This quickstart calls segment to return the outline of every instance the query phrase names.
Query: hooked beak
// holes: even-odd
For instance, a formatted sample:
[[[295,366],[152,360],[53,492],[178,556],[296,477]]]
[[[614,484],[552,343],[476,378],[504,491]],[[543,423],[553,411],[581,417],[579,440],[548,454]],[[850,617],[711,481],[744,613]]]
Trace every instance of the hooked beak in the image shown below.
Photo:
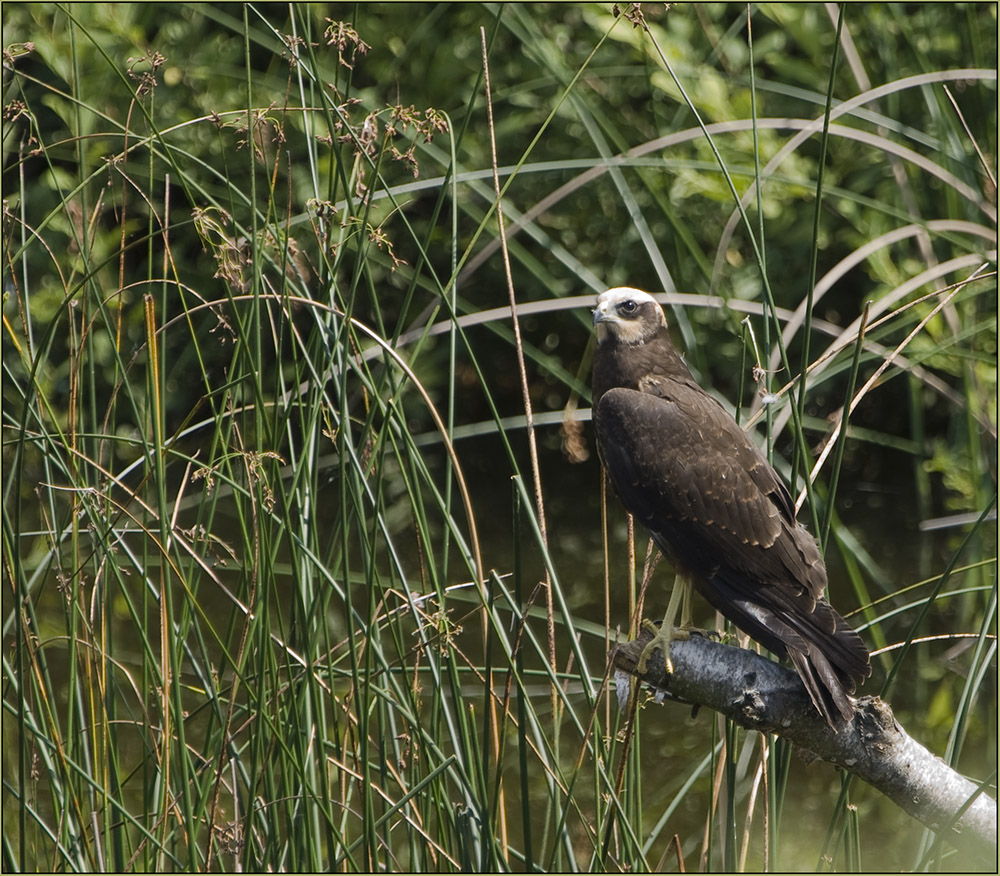
[[[593,322],[595,326],[603,322],[611,321],[615,317],[607,312],[606,303],[601,303],[592,310]]]
[[[614,312],[609,310],[607,306],[607,302],[601,302],[592,310],[593,322],[594,327],[598,344],[602,343],[607,339],[608,335],[614,331],[614,324],[619,321]]]

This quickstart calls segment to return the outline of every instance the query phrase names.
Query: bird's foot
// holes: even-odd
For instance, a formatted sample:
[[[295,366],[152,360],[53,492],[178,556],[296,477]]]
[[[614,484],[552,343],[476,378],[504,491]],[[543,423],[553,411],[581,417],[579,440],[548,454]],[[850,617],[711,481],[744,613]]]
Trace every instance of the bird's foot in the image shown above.
[[[713,639],[721,642],[722,636],[717,630],[700,628],[696,627],[689,623],[680,624],[679,630],[687,634],[684,638],[686,639],[693,635],[703,638]],[[681,638],[675,634],[674,638]]]
[[[649,659],[655,650],[660,649],[663,655],[666,672],[668,676],[673,675],[673,666],[670,656],[670,645],[672,641],[683,641],[689,639],[693,630],[657,624],[645,618],[642,624],[643,628],[652,632],[654,636],[641,651],[637,667],[638,674],[645,674]]]

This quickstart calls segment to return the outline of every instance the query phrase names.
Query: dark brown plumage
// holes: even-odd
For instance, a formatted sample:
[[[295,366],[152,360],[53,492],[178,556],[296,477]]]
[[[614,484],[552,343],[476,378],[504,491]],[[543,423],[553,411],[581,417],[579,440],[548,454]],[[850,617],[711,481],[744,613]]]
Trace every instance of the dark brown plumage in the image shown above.
[[[679,585],[686,578],[720,612],[777,656],[790,658],[815,705],[832,727],[845,722],[854,711],[848,696],[870,673],[869,654],[860,637],[825,600],[826,570],[813,537],[796,521],[792,499],[776,472],[726,410],[697,384],[671,344],[662,308],[649,294],[634,289],[616,288],[603,293],[593,314],[598,340],[593,372],[593,416],[602,462],[622,503],[650,532],[656,544],[677,568]],[[669,666],[669,630],[661,630],[661,645]],[[672,627],[672,612],[668,610],[667,625]]]

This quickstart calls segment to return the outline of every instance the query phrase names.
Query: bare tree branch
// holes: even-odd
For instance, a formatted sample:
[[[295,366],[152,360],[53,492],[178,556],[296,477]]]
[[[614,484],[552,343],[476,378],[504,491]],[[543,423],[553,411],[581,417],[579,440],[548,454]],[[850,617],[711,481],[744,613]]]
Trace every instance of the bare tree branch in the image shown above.
[[[959,849],[995,865],[997,850],[997,802],[909,736],[896,721],[889,706],[874,695],[858,698],[853,719],[838,732],[830,728],[813,706],[796,673],[751,651],[694,636],[688,641],[674,641],[670,648],[675,674],[667,678],[663,660],[650,659],[642,680],[675,696],[722,713],[747,729],[775,733],[822,759],[837,764],[877,789],[916,819]],[[643,630],[638,639],[617,646],[609,653],[616,668],[637,676],[636,661],[652,634]]]

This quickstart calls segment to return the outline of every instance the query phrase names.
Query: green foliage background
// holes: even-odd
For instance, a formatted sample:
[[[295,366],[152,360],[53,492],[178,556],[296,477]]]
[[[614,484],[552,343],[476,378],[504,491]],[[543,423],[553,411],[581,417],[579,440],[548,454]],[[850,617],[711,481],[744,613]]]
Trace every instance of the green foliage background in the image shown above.
[[[634,726],[618,711],[605,669],[610,640],[635,630],[646,543],[639,533],[632,563],[624,514],[611,496],[602,537],[601,477],[587,422],[592,296],[613,284],[659,291],[693,372],[755,426],[797,491],[828,441],[833,445],[801,512],[825,544],[833,601],[878,652],[866,694],[883,694],[911,734],[996,795],[996,4],[845,4],[839,42],[836,7],[817,4],[643,4],[642,16],[604,4],[4,4],[3,170],[4,867],[8,869],[639,869],[923,869],[973,866],[876,794],[820,764],[805,768],[784,745],[674,704],[644,705]],[[498,229],[481,51],[487,43],[499,179],[518,319],[515,335]],[[889,360],[838,442],[832,432],[845,404]],[[670,573],[658,568],[644,602],[658,616]],[[869,300],[870,318],[855,366],[859,322]],[[525,397],[533,410],[535,460],[525,426]]]

